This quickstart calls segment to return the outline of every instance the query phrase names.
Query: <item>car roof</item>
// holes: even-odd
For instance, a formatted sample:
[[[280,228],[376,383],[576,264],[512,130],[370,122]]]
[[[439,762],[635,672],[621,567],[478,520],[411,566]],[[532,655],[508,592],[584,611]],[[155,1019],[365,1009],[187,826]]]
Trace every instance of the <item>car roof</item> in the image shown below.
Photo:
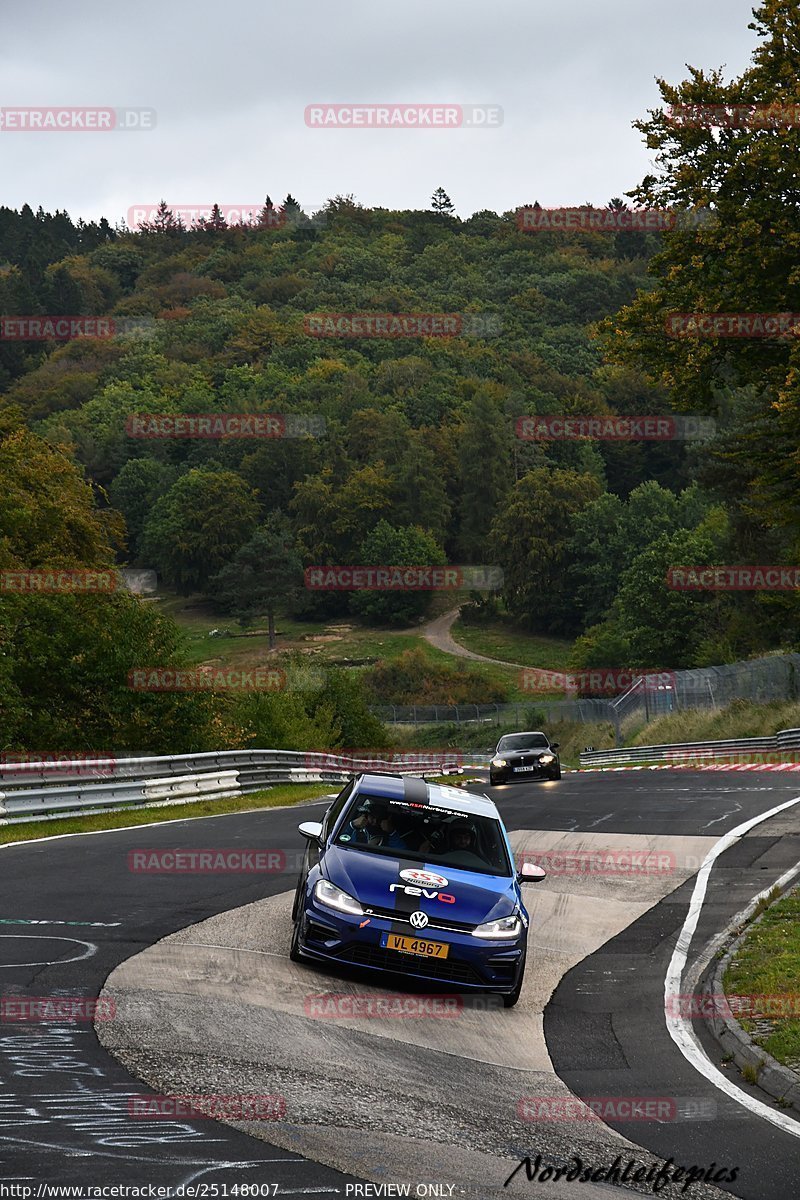
[[[414,777],[366,772],[357,778],[357,792],[388,799],[412,801],[418,798],[420,803],[427,803],[433,808],[445,808],[469,815],[480,815],[499,820],[499,813],[493,801],[484,795],[477,795],[458,788],[428,782]],[[421,793],[421,788],[425,788],[425,794]]]
[[[547,735],[542,731],[521,731],[517,732],[501,735],[500,741],[504,740],[507,737],[530,736],[542,737],[549,741]]]

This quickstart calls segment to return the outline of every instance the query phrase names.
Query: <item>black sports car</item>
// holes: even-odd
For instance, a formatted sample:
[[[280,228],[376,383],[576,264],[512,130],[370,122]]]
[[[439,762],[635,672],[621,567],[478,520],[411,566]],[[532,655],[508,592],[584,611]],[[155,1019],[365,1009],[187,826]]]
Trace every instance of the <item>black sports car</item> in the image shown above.
[[[508,782],[514,779],[541,779],[556,780],[561,778],[560,760],[556,752],[559,747],[558,743],[551,743],[543,732],[523,732],[506,735],[500,739],[490,765],[490,784],[494,785]]]

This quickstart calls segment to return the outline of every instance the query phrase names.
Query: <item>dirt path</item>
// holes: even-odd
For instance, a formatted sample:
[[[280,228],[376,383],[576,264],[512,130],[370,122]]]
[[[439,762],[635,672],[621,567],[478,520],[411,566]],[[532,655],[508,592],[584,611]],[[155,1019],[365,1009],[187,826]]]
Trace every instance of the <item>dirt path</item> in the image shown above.
[[[423,626],[421,631],[425,639],[434,647],[444,652],[460,658],[506,666],[511,666],[524,668],[524,664],[512,663],[478,654],[467,649],[456,642],[453,637],[451,631],[452,626],[459,614],[458,606]]]

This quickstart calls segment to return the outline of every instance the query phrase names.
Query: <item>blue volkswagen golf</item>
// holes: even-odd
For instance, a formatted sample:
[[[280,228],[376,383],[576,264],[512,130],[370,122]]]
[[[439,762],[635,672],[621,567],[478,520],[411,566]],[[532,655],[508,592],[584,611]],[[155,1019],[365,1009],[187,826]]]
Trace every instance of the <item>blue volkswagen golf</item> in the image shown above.
[[[478,990],[499,993],[508,1008],[519,999],[524,974],[529,920],[519,884],[542,880],[546,872],[528,863],[517,873],[508,836],[494,803],[486,797],[408,777],[384,774],[363,774],[350,781],[328,809],[322,823],[306,822],[298,826],[307,843],[292,913],[294,924],[290,955],[294,961],[319,960],[448,984],[461,991]]]

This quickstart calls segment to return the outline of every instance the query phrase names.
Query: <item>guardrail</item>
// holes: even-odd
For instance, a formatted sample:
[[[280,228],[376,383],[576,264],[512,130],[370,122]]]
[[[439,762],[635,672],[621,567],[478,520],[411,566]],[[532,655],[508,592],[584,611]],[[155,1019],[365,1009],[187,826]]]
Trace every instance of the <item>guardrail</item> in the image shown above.
[[[722,758],[738,758],[741,762],[756,755],[773,758],[778,762],[781,755],[800,750],[800,729],[789,729],[770,736],[749,738],[643,746],[597,751],[585,751],[580,754],[580,766],[620,765],[667,760],[685,765],[695,761],[700,763]]]
[[[366,759],[331,753],[275,750],[213,752],[190,755],[89,759],[60,764],[53,762],[24,762],[0,765],[0,825],[141,808],[157,807],[239,796],[266,789],[279,783],[341,783],[362,770],[421,775],[448,774],[468,766],[480,766],[492,756],[451,752],[411,752]]]

